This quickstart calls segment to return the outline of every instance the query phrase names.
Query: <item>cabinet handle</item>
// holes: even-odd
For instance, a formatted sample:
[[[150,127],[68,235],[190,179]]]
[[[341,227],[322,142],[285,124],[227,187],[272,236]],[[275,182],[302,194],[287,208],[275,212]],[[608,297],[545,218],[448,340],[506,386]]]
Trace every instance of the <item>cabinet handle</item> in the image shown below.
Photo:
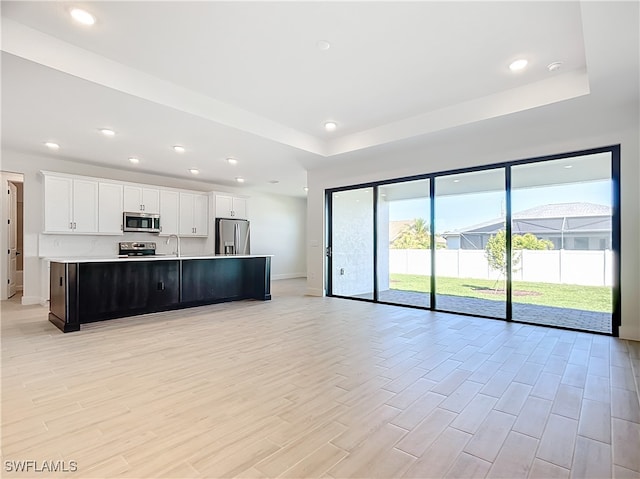
[[[73,222],[70,222],[69,225],[69,229],[73,229]]]
[[[123,231],[123,226],[121,223],[120,228],[120,230]]]

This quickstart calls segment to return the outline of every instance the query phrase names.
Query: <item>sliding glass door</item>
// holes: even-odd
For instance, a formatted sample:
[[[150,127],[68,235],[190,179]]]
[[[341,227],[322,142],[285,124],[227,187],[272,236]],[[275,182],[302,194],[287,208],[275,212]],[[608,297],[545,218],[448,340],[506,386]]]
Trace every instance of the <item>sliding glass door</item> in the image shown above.
[[[431,263],[431,218],[430,179],[405,182],[379,186],[377,208],[377,256],[379,301],[414,306],[430,307]]]
[[[613,269],[612,234],[612,198],[611,153],[607,152],[592,155],[578,156],[539,163],[512,166],[512,265],[513,269],[512,320],[606,333],[611,333]]]
[[[374,299],[374,227],[373,188],[362,188],[332,193],[331,198],[332,211],[331,216],[332,225],[331,230],[331,262],[331,291],[333,295],[359,298],[364,299]]]
[[[505,219],[506,204],[504,168],[438,176],[435,181],[435,221],[437,237],[444,240],[443,248],[437,250],[435,259],[436,285],[436,309],[460,313],[478,314],[498,318],[506,318]]]
[[[619,324],[620,240],[619,186],[620,151],[618,146],[594,150],[430,174],[328,190],[328,290],[330,295],[478,316],[616,335]]]

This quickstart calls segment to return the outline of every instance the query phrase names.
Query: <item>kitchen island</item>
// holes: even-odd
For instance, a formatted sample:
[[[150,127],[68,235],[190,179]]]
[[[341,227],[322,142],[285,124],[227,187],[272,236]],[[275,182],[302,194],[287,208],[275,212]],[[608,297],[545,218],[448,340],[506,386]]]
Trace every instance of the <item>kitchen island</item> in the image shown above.
[[[116,318],[223,302],[249,299],[270,300],[270,269],[271,255],[246,255],[170,256],[143,256],[100,258],[50,258],[50,305],[49,320],[63,332],[79,331],[81,324]]]

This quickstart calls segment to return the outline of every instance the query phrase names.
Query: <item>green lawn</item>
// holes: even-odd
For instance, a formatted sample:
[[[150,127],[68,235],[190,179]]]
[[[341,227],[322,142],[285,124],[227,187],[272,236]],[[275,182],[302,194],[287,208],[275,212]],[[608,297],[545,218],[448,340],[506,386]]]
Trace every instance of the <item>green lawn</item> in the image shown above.
[[[570,308],[588,311],[607,312],[612,312],[611,288],[561,284],[518,282],[513,282],[513,303],[521,303]],[[494,289],[495,281],[478,279],[441,277],[436,279],[437,294],[439,294],[478,298],[490,300],[505,301],[505,293],[495,294]],[[425,293],[430,291],[430,276],[398,274],[390,274],[390,288],[392,289]],[[497,288],[504,288],[504,282],[498,283]]]

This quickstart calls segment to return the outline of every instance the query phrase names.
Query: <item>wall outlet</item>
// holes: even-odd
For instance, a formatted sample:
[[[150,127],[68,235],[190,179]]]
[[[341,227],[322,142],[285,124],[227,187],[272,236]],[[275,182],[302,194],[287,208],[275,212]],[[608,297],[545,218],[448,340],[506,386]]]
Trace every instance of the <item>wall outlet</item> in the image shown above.
[[[346,274],[345,273],[345,272],[344,268],[340,268],[339,274],[342,275]]]

